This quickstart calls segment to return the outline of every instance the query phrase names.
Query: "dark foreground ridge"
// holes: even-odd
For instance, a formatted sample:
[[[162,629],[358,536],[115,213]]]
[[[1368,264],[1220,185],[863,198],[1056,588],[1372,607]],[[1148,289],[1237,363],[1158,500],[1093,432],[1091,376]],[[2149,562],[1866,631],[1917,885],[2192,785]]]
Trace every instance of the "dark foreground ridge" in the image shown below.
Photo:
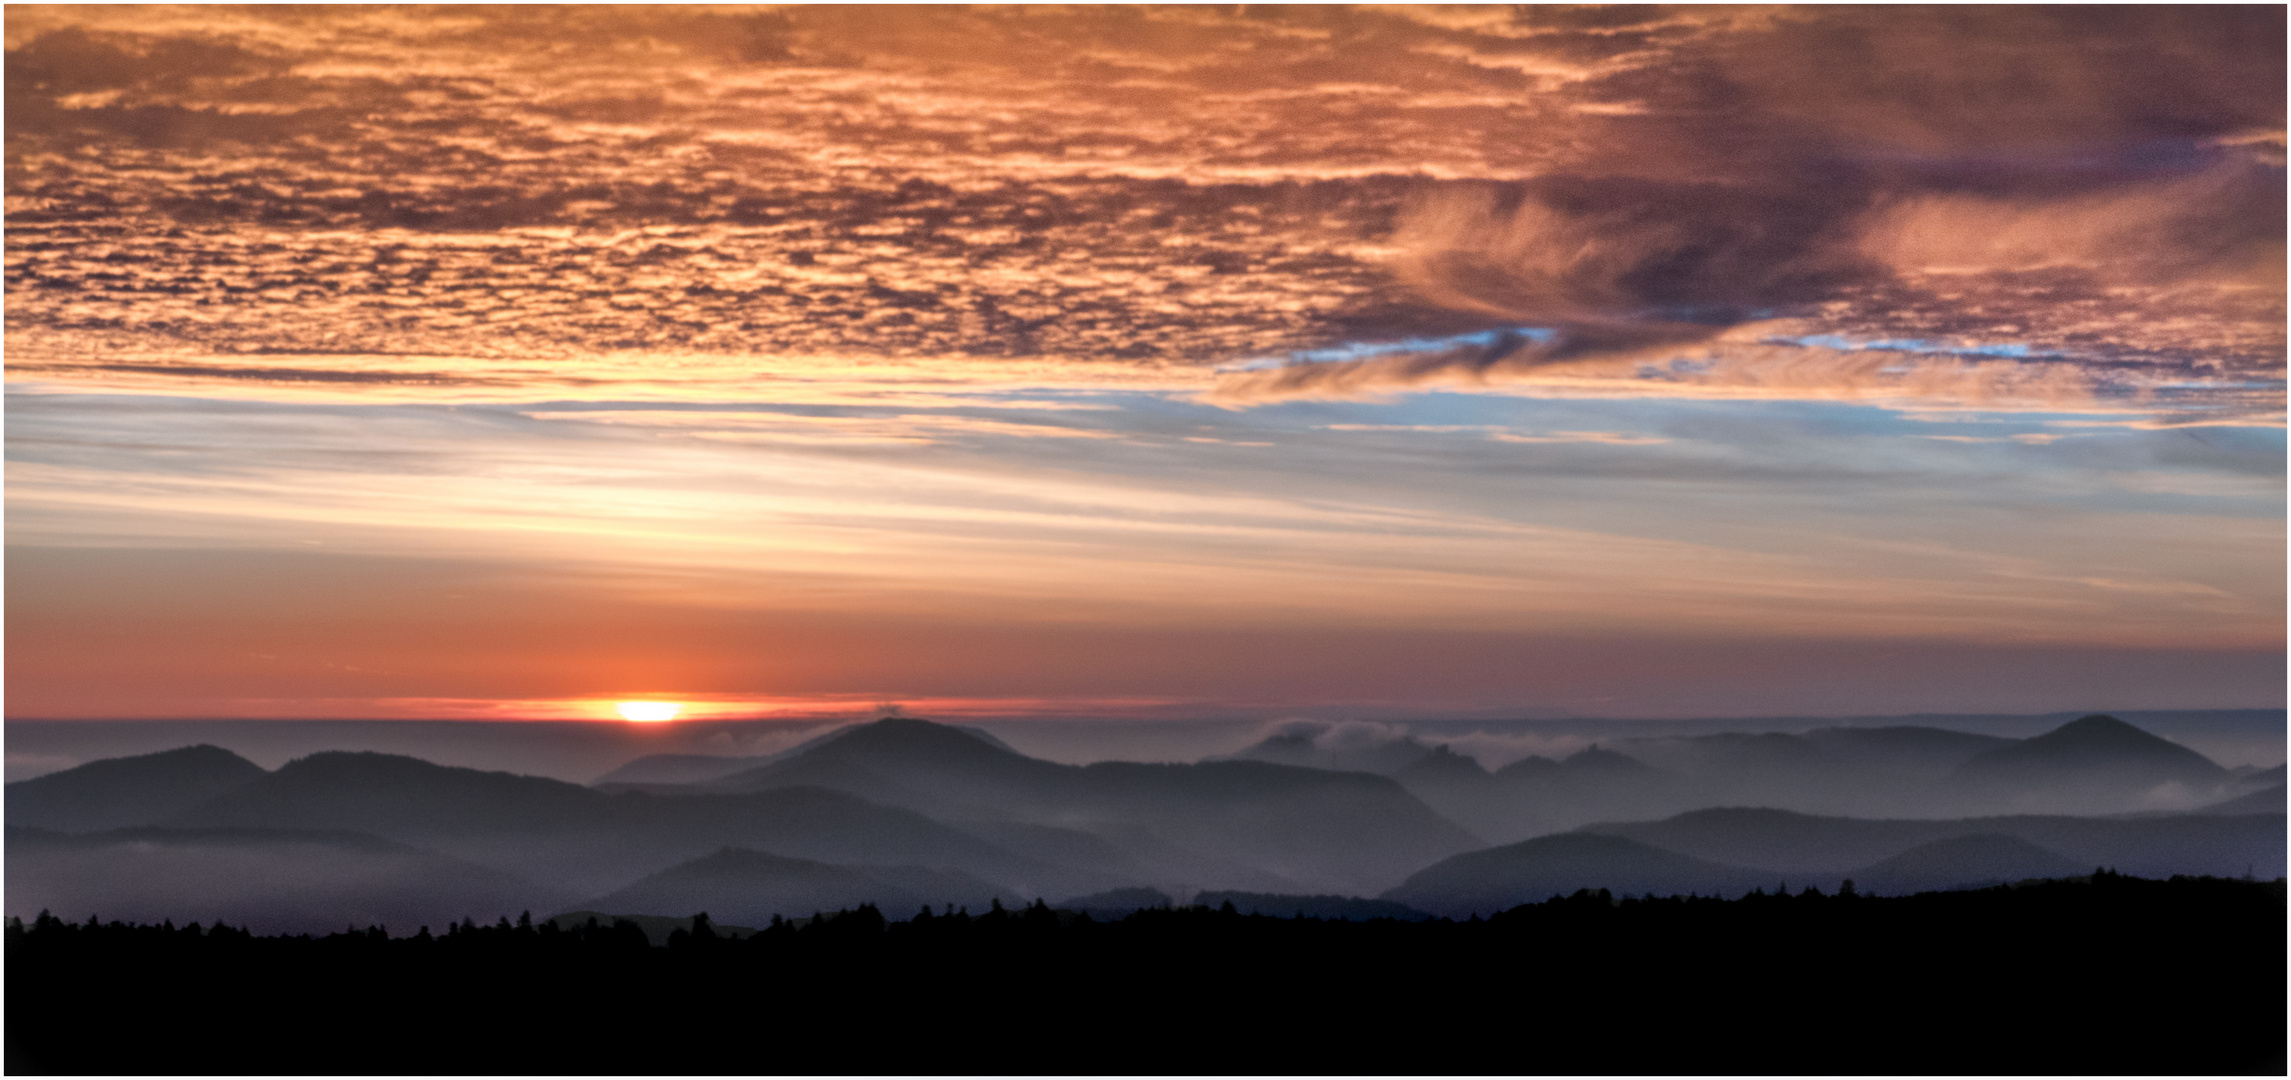
[[[2283,1073],[2285,1065],[2285,884],[2206,878],[2146,880],[2099,872],[2087,878],[1891,899],[1806,891],[1722,899],[1623,899],[1587,892],[1468,921],[1326,921],[1242,915],[1232,908],[1150,909],[1110,923],[1044,906],[888,921],[873,906],[724,937],[699,918],[657,948],[635,924],[462,924],[445,933],[393,937],[378,928],[319,937],[257,937],[234,929],[11,920],[6,933],[8,1073],[2010,1073]]]

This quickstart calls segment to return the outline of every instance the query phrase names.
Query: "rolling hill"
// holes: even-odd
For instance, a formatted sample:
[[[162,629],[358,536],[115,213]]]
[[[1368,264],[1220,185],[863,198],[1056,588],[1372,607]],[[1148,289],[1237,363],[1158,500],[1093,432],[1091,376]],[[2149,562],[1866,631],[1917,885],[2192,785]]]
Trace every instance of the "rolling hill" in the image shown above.
[[[2239,876],[2249,871],[2266,878],[2285,873],[2285,819],[2283,814],[2229,815],[2192,814],[2122,818],[2023,815],[1957,819],[1860,819],[1816,816],[1763,808],[1724,808],[1690,812],[1654,822],[1600,824],[1586,827],[1584,832],[1621,837],[1703,859],[1740,865],[1755,865],[1797,876],[1817,876],[1826,889],[1837,879],[1926,844],[1969,835],[2009,836],[2062,856],[2086,871],[2101,866],[2139,876],[2168,877],[2174,874]]]
[[[2045,734],[1971,757],[1948,776],[1949,787],[1991,808],[2060,813],[2104,813],[2147,808],[2189,808],[2219,798],[2232,779],[2230,773],[2197,752],[2155,736],[2115,718],[2096,714],[2073,721]]]
[[[210,745],[198,745],[152,754],[94,761],[64,771],[5,785],[5,813],[11,825],[71,832],[96,831],[157,823],[264,777],[265,770],[233,753]]]
[[[1390,778],[1249,761],[1160,764],[1109,762],[1076,767],[1030,758],[964,729],[909,719],[888,719],[853,728],[777,762],[701,786],[710,791],[758,791],[794,785],[832,789],[949,820],[1017,822],[1083,830],[1105,838],[1141,862],[1154,858],[1124,838],[1142,829],[1153,844],[1181,850],[1203,865],[1238,864],[1291,883],[1355,890],[1385,887],[1432,858],[1476,847],[1477,838],[1431,810]]]
[[[844,792],[795,787],[736,793],[697,792],[670,796],[604,792],[556,780],[442,766],[407,757],[366,753],[323,753],[304,758],[173,819],[180,826],[352,830],[417,844],[583,893],[598,893],[725,846],[749,846],[839,864],[919,865],[959,869],[1043,896],[1121,885],[1106,875],[1029,859],[912,811],[874,804]]]
[[[1456,856],[1422,870],[1379,898],[1440,915],[1461,918],[1475,913],[1485,915],[1526,903],[1535,903],[1588,888],[1604,888],[1618,894],[1736,893],[1779,883],[1771,872],[1721,864],[1670,852],[1621,836],[1586,833],[1564,833]]]

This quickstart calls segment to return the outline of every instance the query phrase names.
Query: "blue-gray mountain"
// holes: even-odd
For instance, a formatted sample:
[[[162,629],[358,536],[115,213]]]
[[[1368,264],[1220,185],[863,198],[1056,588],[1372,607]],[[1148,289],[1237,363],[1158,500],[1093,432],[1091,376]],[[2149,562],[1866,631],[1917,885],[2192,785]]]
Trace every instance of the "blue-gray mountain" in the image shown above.
[[[177,815],[265,775],[261,767],[231,752],[209,745],[198,745],[153,754],[102,760],[5,786],[5,812],[9,825],[74,832],[82,832],[147,824]]]
[[[2194,752],[2111,717],[2094,714],[2025,741],[1921,726],[1823,728],[1798,734],[1738,733],[1620,739],[1556,760],[1532,755],[1490,771],[1472,758],[1404,736],[1369,745],[1333,739],[1323,747],[1301,732],[1281,732],[1236,757],[1367,769],[1391,776],[1436,811],[1496,844],[1562,831],[1604,820],[1645,820],[1710,806],[1770,806],[1823,815],[1865,817],[1953,817],[2006,813],[2093,814],[2188,811],[2260,787]]]
[[[977,731],[902,718],[852,726],[698,783],[575,784],[368,752],[313,753],[270,772],[215,746],[97,762],[8,787],[8,911],[236,921],[274,929],[327,931],[364,918],[400,926],[584,905],[617,914],[714,917],[752,924],[865,902],[887,909],[1066,897],[1094,912],[1171,897],[1228,899],[1268,913],[1347,918],[1483,912],[1592,887],[1628,893],[1727,893],[1854,880],[1864,892],[1943,888],[2110,868],[2136,874],[2282,875],[2285,845],[2281,769],[2224,771],[2199,755],[2103,716],[2018,742],[1919,727],[1626,740],[1493,771],[1440,747],[1417,747],[1393,777],[1254,760],[1074,766],[1033,759]],[[1852,817],[1802,812],[1822,785],[1866,781],[1889,800],[1914,791],[1927,813]],[[1982,812],[2064,799],[2104,807],[2111,816]],[[654,767],[706,776],[722,764],[654,761]],[[1766,805],[1710,801],[1738,789],[1767,793]],[[1506,833],[1552,820],[1574,824],[1525,838]],[[1442,812],[1486,829],[1491,848]]]
[[[692,787],[694,791],[753,792],[792,787],[828,788],[950,821],[985,820],[1068,828],[1096,834],[1145,862],[1161,861],[1146,847],[1175,845],[1199,873],[1246,866],[1272,878],[1263,885],[1358,891],[1388,887],[1427,860],[1479,846],[1478,838],[1443,818],[1390,778],[1249,761],[1160,764],[1109,762],[1077,767],[1034,759],[962,729],[915,720],[889,719],[862,726],[774,763]],[[1147,834],[1142,843],[1129,842],[1139,829]]]

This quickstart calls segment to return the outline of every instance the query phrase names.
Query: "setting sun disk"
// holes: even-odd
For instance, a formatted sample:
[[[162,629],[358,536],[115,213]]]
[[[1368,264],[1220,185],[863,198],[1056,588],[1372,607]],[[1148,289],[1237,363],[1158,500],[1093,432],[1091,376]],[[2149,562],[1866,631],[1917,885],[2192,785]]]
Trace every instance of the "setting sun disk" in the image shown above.
[[[625,701],[617,703],[616,710],[620,716],[631,722],[664,722],[674,719],[682,710],[682,704],[671,702],[647,701]]]

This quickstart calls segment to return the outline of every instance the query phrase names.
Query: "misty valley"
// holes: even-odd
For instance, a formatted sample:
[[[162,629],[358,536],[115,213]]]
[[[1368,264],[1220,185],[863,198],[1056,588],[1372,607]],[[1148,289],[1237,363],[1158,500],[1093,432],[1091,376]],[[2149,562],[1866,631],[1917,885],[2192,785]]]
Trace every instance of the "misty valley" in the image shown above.
[[[1404,737],[1359,744],[1283,729],[1239,752],[1189,763],[1061,763],[1028,756],[981,729],[896,717],[840,728],[774,755],[643,755],[585,785],[357,750],[310,753],[271,771],[212,744],[91,762],[6,787],[10,1029],[50,1034],[11,1040],[10,1070],[161,1071],[438,1071],[2114,1071],[2079,1041],[2016,1043],[1993,1066],[1854,1050],[1854,1040],[1902,1036],[1864,1013],[1882,1004],[1892,1025],[1966,1018],[1975,998],[2041,985],[2065,1032],[2120,1027],[2128,979],[2181,988],[2171,1008],[2211,1010],[2185,1046],[2142,1050],[2205,1072],[2281,1064],[2285,770],[2230,767],[2113,717],[2093,715],[2022,740],[1915,725],[1625,738],[1490,769],[1451,747]],[[789,1023],[860,1042],[859,1019],[912,1027],[955,1058],[882,1047],[845,1057],[643,1059],[645,1043],[612,1042],[605,1058],[456,1059],[447,1035],[340,1069],[258,1057],[233,1042],[150,1062],[67,1040],[56,997],[19,988],[129,976],[149,995],[172,979],[245,990],[279,1013],[406,1009],[376,996],[397,985],[490,987],[487,1008],[597,1009],[628,985],[652,988],[622,1008],[631,1023]],[[1560,1049],[1529,1059],[1353,1033],[1363,1057],[1327,1057],[1351,1009],[1468,1031],[1516,1010],[1606,1036],[1739,985],[1757,994],[1698,1014],[1696,1035],[1662,1049]],[[1213,1056],[1270,1037],[1226,1013],[1166,1044],[1145,1046],[1121,1018],[1173,1015],[1221,1001],[1297,1033],[1282,1059]],[[1057,1029],[1019,1049],[983,1046],[976,1028],[1033,1015]],[[1773,1045],[1744,1043],[1740,1023],[1828,1024]],[[1112,1038],[1132,1057],[1061,1059]],[[1969,1036],[1939,1039],[1917,1054],[1970,1053]],[[308,1002],[280,986],[332,987]]]
[[[722,925],[754,926],[872,903],[889,912],[1048,902],[1102,918],[1141,908],[1234,898],[1273,914],[1470,918],[1592,887],[1630,895],[1736,895],[1785,882],[1889,895],[2090,873],[2277,878],[2285,873],[2284,769],[2230,769],[2114,718],[2093,715],[2025,741],[1917,726],[1623,739],[1557,759],[1529,756],[1490,772],[1470,757],[1403,737],[1359,748],[1282,731],[1220,761],[1067,765],[1023,755],[980,729],[897,717],[841,728],[778,754],[758,757],[642,756],[585,785],[367,752],[316,752],[269,771],[214,745],[94,762],[7,786],[7,914],[227,923],[271,934],[381,925],[397,933],[520,912],[686,917],[705,910]]]

